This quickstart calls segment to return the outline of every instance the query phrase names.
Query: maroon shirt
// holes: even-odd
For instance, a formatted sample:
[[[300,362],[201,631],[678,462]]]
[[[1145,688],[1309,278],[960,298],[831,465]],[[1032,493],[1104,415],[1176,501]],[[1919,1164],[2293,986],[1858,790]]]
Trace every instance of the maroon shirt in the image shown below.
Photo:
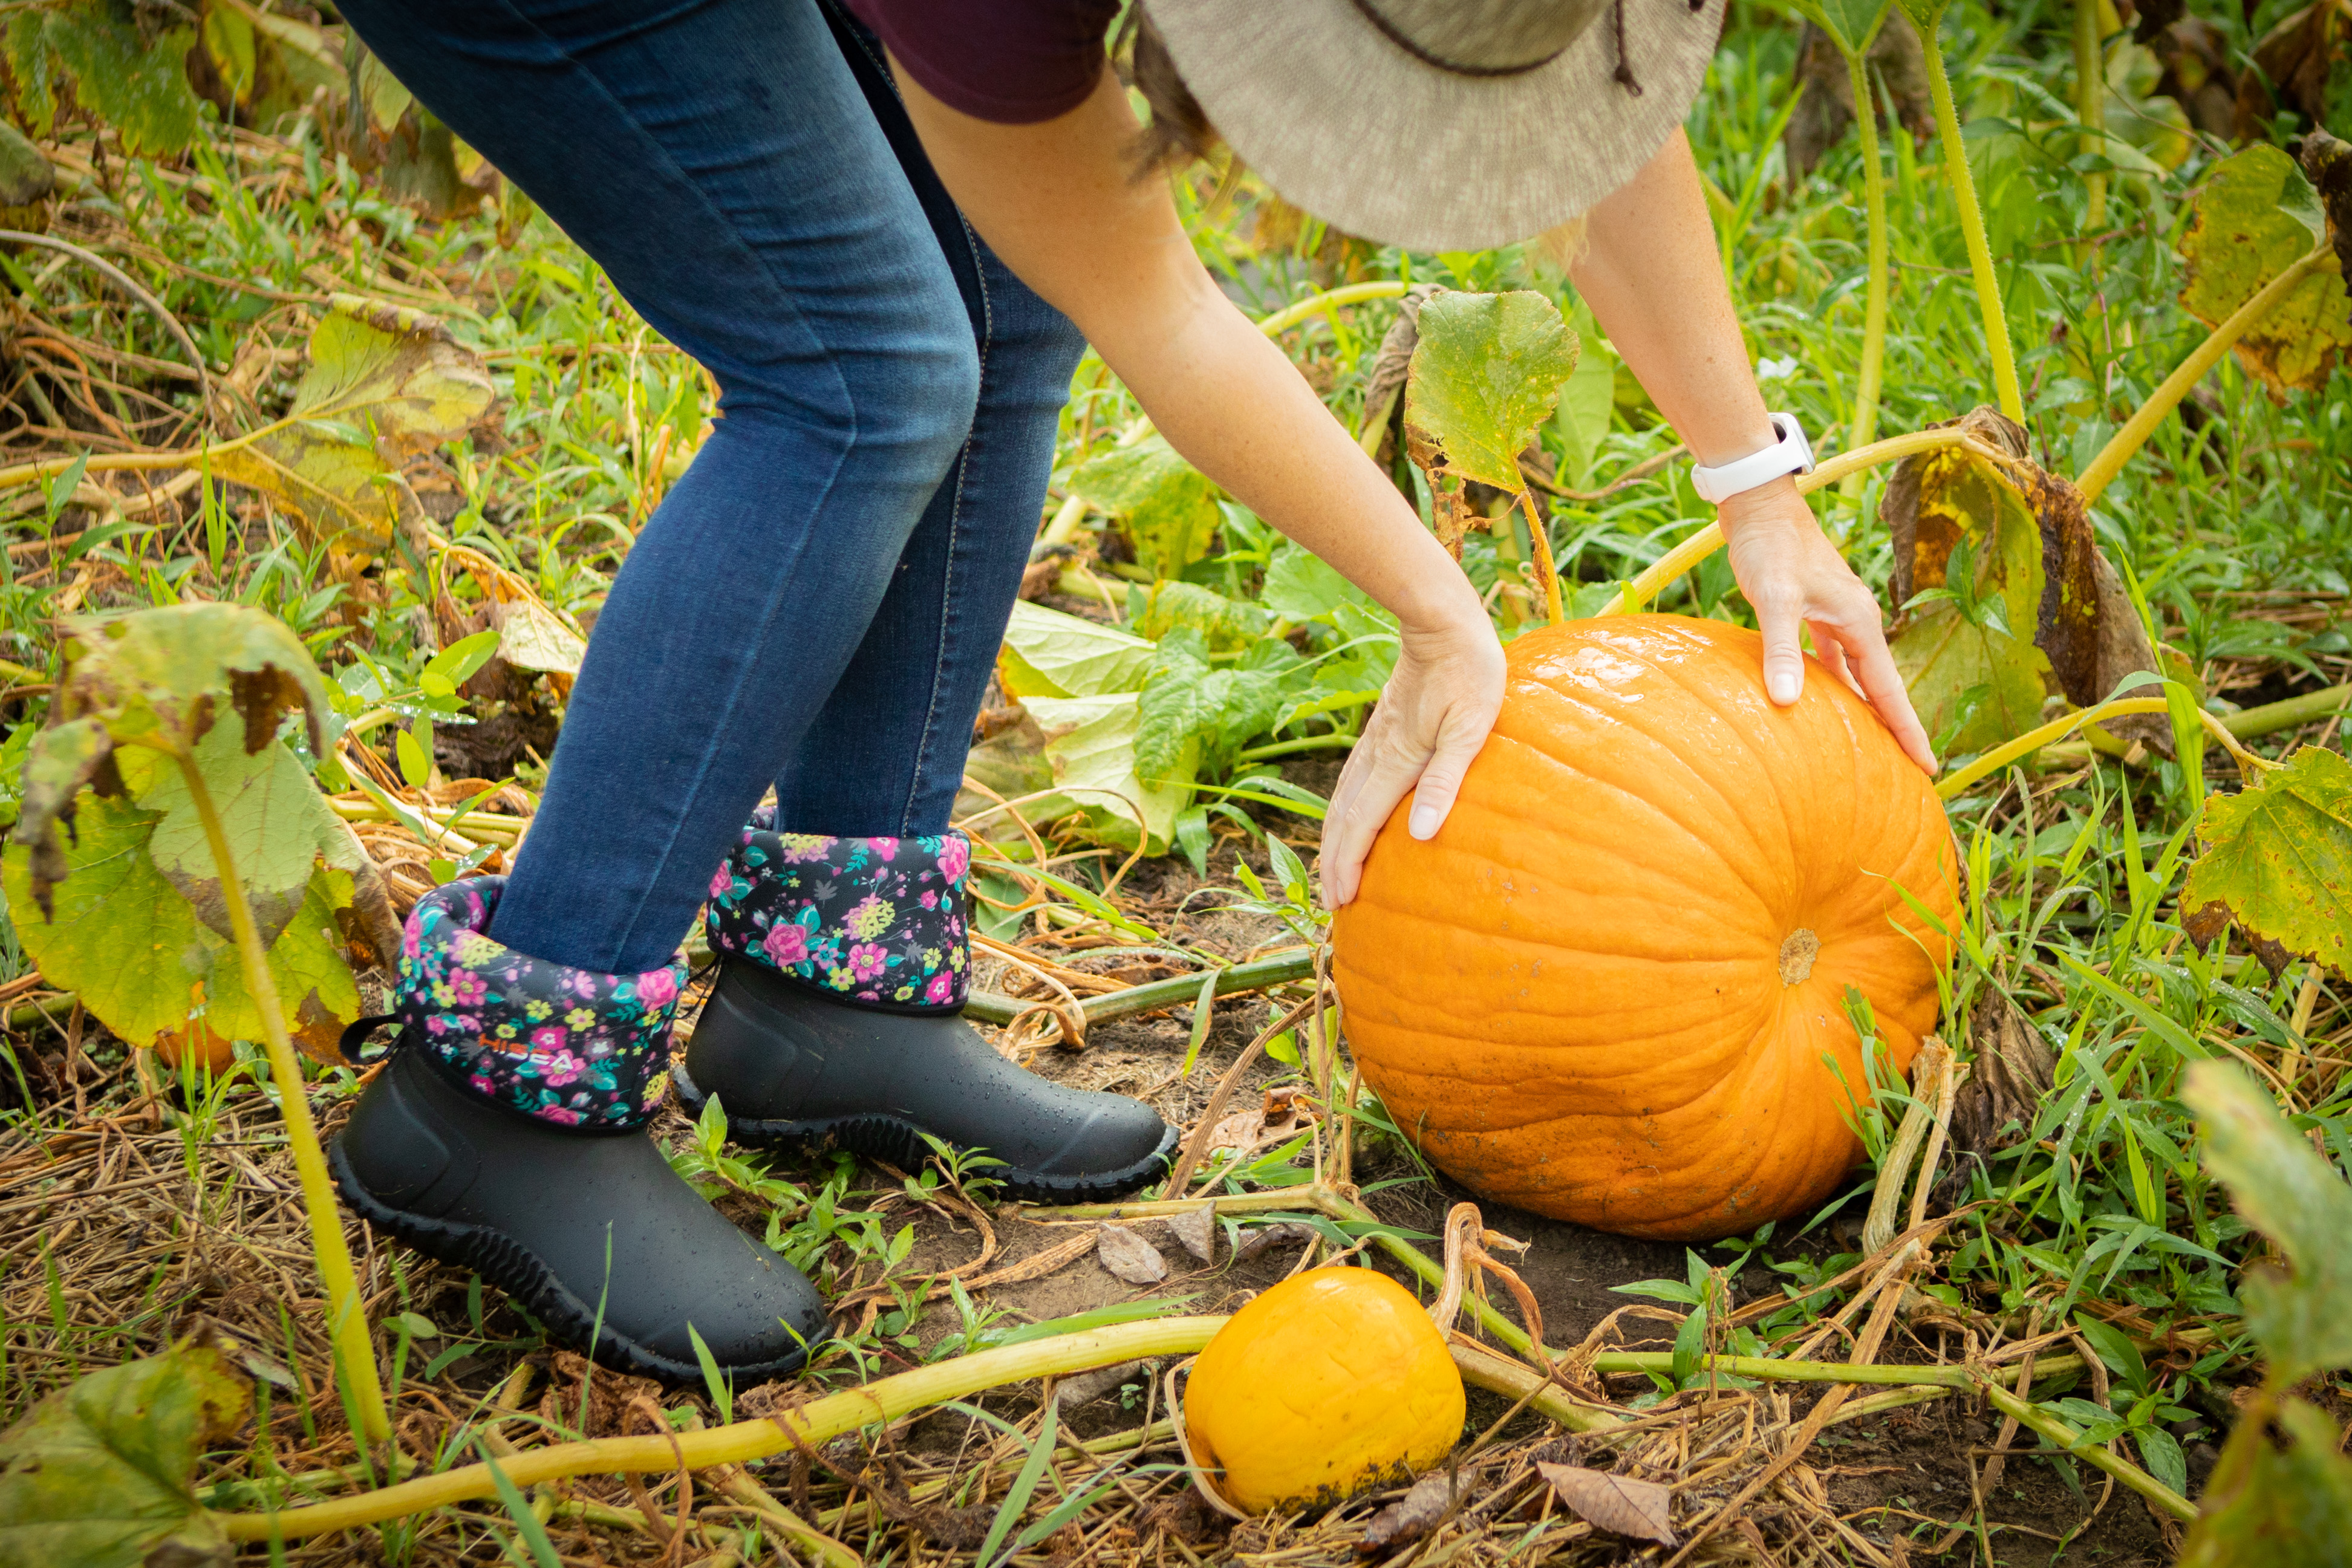
[[[1034,123],[1055,118],[1077,107],[1092,91],[1106,62],[1106,35],[1118,10],[1118,0],[845,0],[849,9],[877,34],[907,74],[947,106],[977,119],[1007,124]]]

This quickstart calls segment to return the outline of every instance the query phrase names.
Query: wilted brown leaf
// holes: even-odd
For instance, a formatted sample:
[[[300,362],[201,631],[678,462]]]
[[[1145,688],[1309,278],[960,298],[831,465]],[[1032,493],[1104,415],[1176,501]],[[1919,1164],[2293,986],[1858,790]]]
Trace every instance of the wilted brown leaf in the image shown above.
[[[1380,1511],[1370,1521],[1357,1549],[1360,1555],[1372,1556],[1423,1538],[1441,1522],[1453,1500],[1451,1475],[1436,1471],[1417,1480],[1400,1500]]]
[[[2041,588],[2034,604],[2032,641],[2047,659],[2049,673],[2069,701],[2085,706],[2107,697],[2128,674],[2159,670],[2157,655],[2118,574],[2096,544],[2081,496],[2071,483],[2032,463],[2026,430],[1992,409],[1981,406],[1953,423],[2011,461],[1999,469],[1962,450],[1908,458],[1896,472],[1882,507],[1895,547],[1891,590],[1898,606],[1921,591],[1945,587],[1947,563],[1962,540],[1969,540],[1982,577],[2000,536],[1997,521],[1985,514],[2014,505],[2032,517],[2040,543]],[[2123,737],[2143,739],[2169,755],[2169,723],[2161,716],[2133,716],[2107,727]],[[1908,620],[1897,632],[1897,659],[1910,679],[1929,670],[1923,657],[1915,670],[1913,646],[1926,642]],[[2014,673],[2016,722],[2029,720],[2022,671]],[[1938,605],[1921,614],[1921,622],[1950,615],[1949,607]],[[1953,677],[1956,682],[1981,678],[1972,667]],[[1988,741],[2007,737],[1987,735],[1967,737]],[[1996,695],[2008,689],[1996,679]]]
[[[1988,990],[1975,1004],[1969,1016],[1969,1035],[1973,1057],[1969,1078],[1956,1091],[1949,1127],[1951,1166],[1934,1190],[1938,1206],[1948,1209],[1966,1194],[1971,1174],[1991,1152],[2012,1145],[2032,1124],[2040,1103],[2052,1087],[2055,1059],[2041,1034],[2001,992]]]
[[[1677,1543],[1669,1521],[1670,1488],[1661,1484],[1573,1466],[1540,1462],[1538,1469],[1569,1509],[1600,1529],[1670,1546]]]
[[[1845,59],[1826,32],[1814,23],[1807,22],[1801,43],[1797,73],[1803,94],[1783,133],[1782,145],[1790,173],[1801,179],[1811,172],[1822,155],[1844,137],[1854,118],[1851,77]],[[1891,13],[1872,41],[1866,56],[1874,81],[1892,96],[1902,130],[1922,140],[1932,131],[1931,98],[1927,79],[1924,50],[1915,27],[1898,8]]]
[[[1167,1220],[1167,1228],[1191,1255],[1204,1263],[1213,1261],[1215,1229],[1215,1216],[1210,1208],[1203,1207],[1188,1210]]]
[[[2298,153],[2300,164],[2320,196],[2343,279],[2352,279],[2352,146],[2316,126],[2304,137]]]
[[[1106,1224],[1099,1226],[1097,1242],[1097,1258],[1105,1269],[1128,1284],[1140,1286],[1155,1283],[1166,1278],[1170,1270],[1158,1249],[1130,1228]]]

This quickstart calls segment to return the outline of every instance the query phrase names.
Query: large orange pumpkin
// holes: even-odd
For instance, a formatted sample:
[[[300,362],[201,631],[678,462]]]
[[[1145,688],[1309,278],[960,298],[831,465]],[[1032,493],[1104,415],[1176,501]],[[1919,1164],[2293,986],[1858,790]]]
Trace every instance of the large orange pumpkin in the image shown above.
[[[1334,966],[1349,1040],[1397,1124],[1440,1167],[1485,1197],[1626,1235],[1713,1239],[1809,1210],[1833,1191],[1858,1155],[1846,1092],[1868,1092],[1859,1041],[1842,1004],[1849,986],[1869,999],[1893,1066],[1904,1071],[1935,1017],[1947,942],[1896,894],[1900,886],[1950,928],[1956,903],[1957,854],[1940,801],[1863,700],[1816,663],[1794,707],[1775,708],[1762,690],[1760,637],[1718,622],[1645,614],[1534,631],[1511,644],[1502,714],[1437,837],[1413,841],[1401,804],[1370,852],[1359,896],[1336,916]]]

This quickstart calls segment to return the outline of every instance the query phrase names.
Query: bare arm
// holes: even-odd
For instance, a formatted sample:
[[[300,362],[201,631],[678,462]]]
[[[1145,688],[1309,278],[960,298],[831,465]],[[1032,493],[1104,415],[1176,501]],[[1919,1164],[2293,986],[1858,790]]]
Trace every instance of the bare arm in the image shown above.
[[[1770,446],[1777,438],[1748,365],[1745,345],[1721,270],[1695,162],[1679,129],[1638,176],[1594,208],[1588,228],[1590,250],[1571,271],[1577,287],[1664,415],[1704,465],[1717,465]],[[1736,496],[1718,509],[1736,576],[1756,611],[1765,642],[1765,685],[1774,702],[1794,703],[1804,677],[1798,626],[1811,626],[1817,651],[1832,670],[1853,678],[1889,729],[1921,768],[1935,770],[1929,746],[1886,647],[1879,606],[1825,538],[1790,478]]]
[[[941,180],[981,235],[1015,273],[1076,323],[1176,449],[1262,517],[1321,557],[1399,618],[1402,647],[1396,670],[1343,775],[1326,821],[1321,870],[1327,898],[1335,905],[1352,899],[1370,841],[1408,789],[1415,795],[1410,827],[1418,838],[1434,835],[1500,706],[1502,651],[1475,590],[1393,486],[1334,420],[1280,351],[1219,290],[1197,260],[1161,180],[1132,180],[1125,152],[1137,130],[1123,92],[1108,71],[1079,109],[1040,125],[999,125],[970,118],[938,102],[902,71],[897,75],[912,121]]]

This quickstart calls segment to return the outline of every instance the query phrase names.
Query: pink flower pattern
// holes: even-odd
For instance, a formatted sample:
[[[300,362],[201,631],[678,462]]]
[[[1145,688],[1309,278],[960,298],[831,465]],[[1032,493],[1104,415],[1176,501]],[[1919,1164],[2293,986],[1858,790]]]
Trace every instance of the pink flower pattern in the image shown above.
[[[446,884],[420,899],[406,924],[394,1004],[408,1039],[420,1040],[448,1076],[479,1095],[552,1124],[616,1128],[640,1126],[657,1107],[667,1068],[669,1025],[688,969],[682,955],[662,968],[635,975],[600,974],[529,957],[486,936],[505,879],[486,875]],[[571,1015],[583,1011],[590,1020],[582,1026]]]
[[[707,918],[711,946],[721,952],[754,960],[846,1000],[926,1010],[952,1010],[962,1006],[969,967],[964,893],[971,854],[963,835],[861,838],[777,833],[772,807],[761,807],[715,878]]]

